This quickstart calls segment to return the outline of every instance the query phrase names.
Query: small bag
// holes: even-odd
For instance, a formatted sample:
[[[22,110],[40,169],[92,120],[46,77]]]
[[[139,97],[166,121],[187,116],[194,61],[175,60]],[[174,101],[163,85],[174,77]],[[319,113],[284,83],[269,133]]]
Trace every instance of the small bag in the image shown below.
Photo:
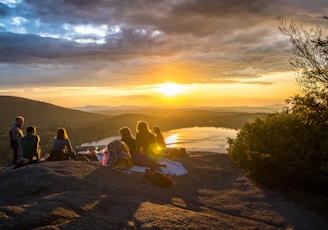
[[[146,170],[143,177],[144,179],[154,184],[158,185],[162,187],[168,187],[172,185],[173,180],[171,176],[163,174],[163,173],[157,170],[151,169],[146,169]]]

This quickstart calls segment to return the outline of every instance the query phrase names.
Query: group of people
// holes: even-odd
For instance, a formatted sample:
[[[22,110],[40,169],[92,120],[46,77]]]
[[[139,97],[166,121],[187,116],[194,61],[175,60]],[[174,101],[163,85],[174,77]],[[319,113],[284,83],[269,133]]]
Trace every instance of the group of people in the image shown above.
[[[128,147],[134,165],[148,167],[158,169],[166,165],[157,164],[158,159],[166,153],[166,145],[164,136],[158,126],[153,127],[153,133],[149,128],[148,122],[142,121],[138,121],[136,130],[137,132],[135,138],[132,135],[131,129],[128,127],[122,127],[119,131],[122,140]],[[19,116],[15,118],[15,122],[10,130],[10,144],[13,151],[13,156],[12,165],[16,165],[20,158],[27,159],[31,163],[39,162],[41,158],[40,138],[37,134],[35,126],[30,126],[26,128],[26,134],[24,135],[22,128],[24,121],[24,116]],[[52,144],[52,148],[50,152],[49,161],[51,158],[62,157],[60,154],[65,155],[68,159],[76,154],[73,149],[65,128],[59,128]]]
[[[153,134],[150,130],[147,122],[143,121],[139,121],[137,124],[137,131],[136,136],[137,137],[133,138],[131,130],[129,127],[122,127],[119,131],[121,136],[121,140],[128,145],[129,151],[131,155],[133,164],[135,165],[153,168],[158,169],[161,167],[166,166],[157,163],[158,158],[162,157],[166,151],[166,145],[164,136],[160,130],[161,129],[157,126],[154,127],[153,130],[155,134]]]
[[[10,139],[10,145],[13,151],[13,156],[12,165],[16,165],[20,159],[25,159],[29,161],[29,163],[35,163],[40,161],[41,159],[40,137],[41,136],[37,135],[37,130],[35,126],[28,126],[26,129],[26,134],[24,135],[22,128],[24,121],[24,116],[19,116],[15,118],[15,122],[11,128],[9,133]],[[75,154],[73,149],[69,138],[65,129],[63,128],[59,128],[55,137],[52,144],[52,148],[50,153],[64,152],[65,154],[70,155]]]

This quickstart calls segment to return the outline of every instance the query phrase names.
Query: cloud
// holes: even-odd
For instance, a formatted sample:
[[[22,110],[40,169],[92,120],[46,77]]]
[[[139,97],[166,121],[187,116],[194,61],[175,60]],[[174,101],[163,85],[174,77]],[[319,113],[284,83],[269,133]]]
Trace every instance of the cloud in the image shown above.
[[[280,34],[276,20],[278,16],[294,18],[305,24],[322,24],[321,16],[327,14],[326,0],[308,1],[293,0],[289,1],[279,0],[272,1],[260,0],[232,0],[228,1],[220,0],[138,0],[130,1],[108,0],[65,0],[61,1],[43,0],[27,0],[25,1],[0,1],[0,54],[0,63],[7,68],[1,72],[4,84],[13,84],[18,81],[22,84],[58,85],[63,84],[85,85],[132,84],[151,83],[168,81],[174,78],[184,83],[226,81],[236,82],[240,79],[249,79],[248,84],[267,84],[263,82],[253,80],[266,73],[287,70],[290,44],[287,39]],[[257,70],[252,72],[242,72],[250,68]],[[90,84],[90,78],[95,79]]]

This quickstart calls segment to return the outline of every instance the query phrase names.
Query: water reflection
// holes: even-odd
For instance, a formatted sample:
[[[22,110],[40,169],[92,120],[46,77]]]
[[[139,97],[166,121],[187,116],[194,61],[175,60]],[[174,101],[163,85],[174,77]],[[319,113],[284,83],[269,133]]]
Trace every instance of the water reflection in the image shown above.
[[[191,128],[185,128],[173,130],[164,133],[168,147],[181,148],[185,148],[190,151],[210,151],[222,153],[226,153],[227,143],[227,137],[234,138],[236,137],[238,131],[233,129],[224,128],[208,127],[193,127]]]
[[[166,139],[167,146],[173,148],[185,148],[189,151],[209,151],[213,152],[226,153],[227,143],[227,137],[234,138],[236,137],[238,130],[231,129],[227,128],[205,127],[194,127],[190,128],[184,128],[172,130],[163,133]],[[113,136],[101,140],[82,144],[82,146],[97,146],[106,145],[112,141],[120,138],[120,136]]]

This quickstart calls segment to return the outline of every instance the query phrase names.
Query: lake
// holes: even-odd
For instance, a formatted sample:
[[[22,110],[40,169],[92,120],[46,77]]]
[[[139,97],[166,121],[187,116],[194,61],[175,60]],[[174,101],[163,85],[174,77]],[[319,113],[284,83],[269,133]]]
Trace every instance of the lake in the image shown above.
[[[226,148],[228,147],[227,142],[227,137],[234,138],[236,137],[238,130],[226,128],[208,127],[193,127],[187,128],[176,129],[164,132],[163,133],[166,139],[167,147],[174,148],[186,148],[187,151],[207,151],[223,153],[227,153]],[[120,138],[120,136],[113,136],[101,140],[82,144],[81,146],[97,146],[106,145],[112,141]]]

